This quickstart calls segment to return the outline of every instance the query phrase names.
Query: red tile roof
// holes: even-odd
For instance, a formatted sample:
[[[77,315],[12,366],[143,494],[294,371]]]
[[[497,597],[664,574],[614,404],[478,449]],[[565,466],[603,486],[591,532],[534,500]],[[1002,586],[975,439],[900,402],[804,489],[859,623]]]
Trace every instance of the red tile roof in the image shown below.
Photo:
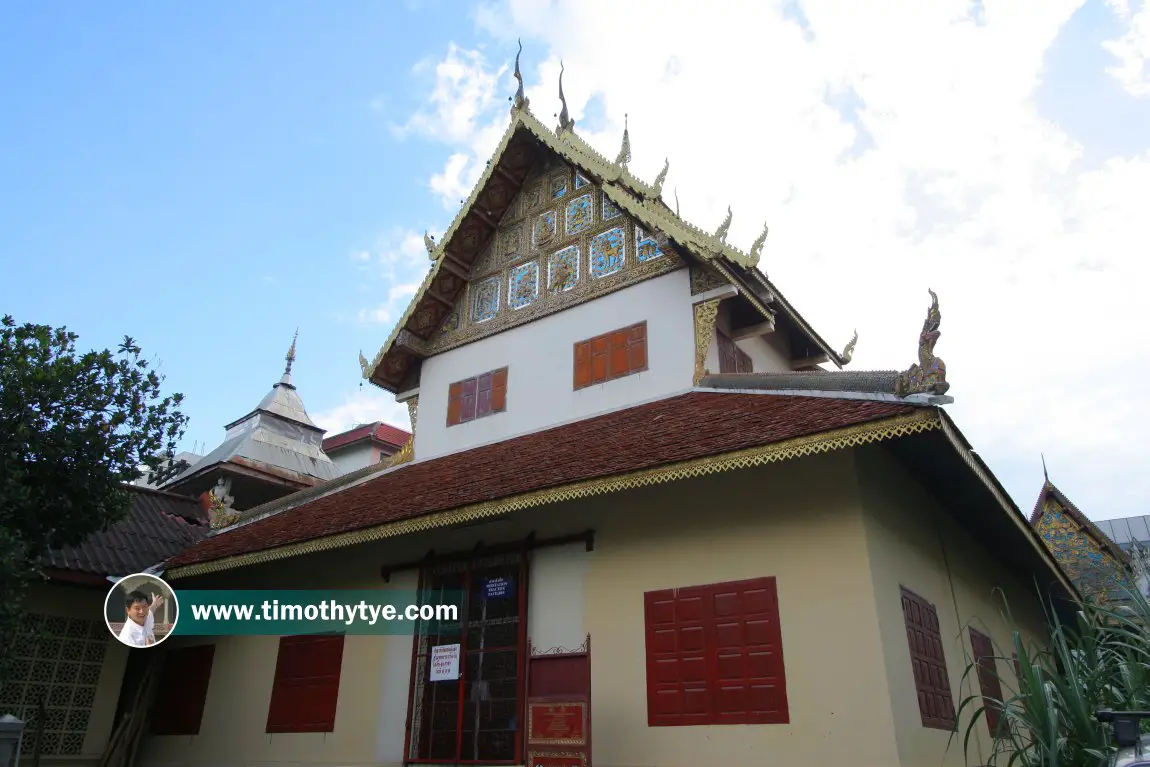
[[[322,447],[325,452],[341,448],[358,441],[372,439],[384,442],[397,447],[402,447],[410,437],[410,433],[385,423],[377,422],[370,424],[362,425],[355,428],[332,436],[323,440]]]
[[[880,419],[910,414],[916,407],[871,401],[789,396],[694,392],[423,462],[417,462],[343,490],[207,539],[169,560],[170,569],[278,547],[547,488],[760,446]]]
[[[196,499],[131,485],[129,489],[133,496],[130,510],[125,518],[104,531],[93,534],[77,547],[67,547],[49,552],[44,563],[47,570],[89,574],[99,576],[133,574],[160,563],[204,538],[210,529],[208,517]]]

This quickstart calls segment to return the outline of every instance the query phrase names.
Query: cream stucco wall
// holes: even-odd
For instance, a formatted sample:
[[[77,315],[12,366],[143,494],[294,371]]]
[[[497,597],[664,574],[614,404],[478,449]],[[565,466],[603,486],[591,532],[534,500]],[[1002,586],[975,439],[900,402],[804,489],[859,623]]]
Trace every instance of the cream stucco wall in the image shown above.
[[[1003,595],[1026,642],[1041,642],[1045,634],[1043,615],[1035,597],[999,563],[992,560],[977,542],[880,448],[869,448],[856,452],[877,612],[882,630],[884,662],[891,692],[890,705],[897,730],[900,767],[959,767],[968,764],[962,744],[973,710],[964,712],[958,726],[960,736],[948,746],[951,733],[922,726],[901,602],[900,585],[936,605],[955,709],[969,696],[979,694],[978,681],[973,673],[963,682],[964,671],[973,660],[968,628],[972,626],[992,639],[1000,656],[1011,657],[1012,633],[1004,613]],[[990,755],[991,743],[985,718],[974,726],[975,740],[971,747],[971,764],[981,764]],[[1006,696],[1014,678],[1010,662],[997,662]]]
[[[333,451],[329,456],[335,465],[339,474],[346,474],[378,462],[380,453],[379,449],[367,441],[352,445]]]
[[[418,427],[413,448],[418,461],[496,441],[680,391],[691,387],[694,362],[694,329],[688,274],[685,268],[631,286],[580,305],[435,356],[424,362],[420,374]],[[573,391],[573,344],[641,321],[647,321],[648,371]],[[447,428],[448,389],[451,383],[508,366],[508,387],[506,411]]]
[[[104,661],[97,686],[95,700],[89,720],[81,754],[74,756],[41,755],[40,767],[87,767],[95,764],[108,742],[114,722],[121,684],[129,650],[108,633]],[[82,618],[103,624],[104,601],[106,593],[93,589],[51,584],[34,584],[25,603],[29,611],[44,615]],[[21,759],[21,764],[31,764],[33,754],[25,752]]]
[[[880,453],[843,451],[761,468],[737,471],[519,512],[502,520],[446,531],[431,531],[175,583],[178,588],[381,588],[380,565],[415,561],[432,549],[442,554],[522,539],[532,531],[541,539],[595,529],[594,551],[577,544],[533,551],[528,591],[528,634],[536,648],[575,647],[592,634],[593,758],[597,767],[806,764],[822,755],[849,754],[852,765],[943,765],[947,734],[920,728],[898,595],[899,582],[937,603],[947,637],[957,633],[946,570],[925,512],[942,518],[914,482]],[[411,637],[348,637],[334,733],[269,735],[264,732],[277,647],[276,638],[220,637],[200,736],[147,738],[142,767],[254,767],[258,765],[396,765],[402,758],[410,679]],[[643,592],[764,576],[777,578],[790,723],[746,726],[647,727],[643,598]],[[979,615],[1000,642],[1005,629],[983,597],[994,583],[1015,584],[985,559],[976,543],[944,525],[960,616]],[[417,581],[411,572],[393,574],[390,588],[411,589]],[[947,647],[955,690],[961,671],[961,654]],[[1029,620],[1037,613],[1020,593],[1011,606]],[[963,764],[953,753],[944,764]]]

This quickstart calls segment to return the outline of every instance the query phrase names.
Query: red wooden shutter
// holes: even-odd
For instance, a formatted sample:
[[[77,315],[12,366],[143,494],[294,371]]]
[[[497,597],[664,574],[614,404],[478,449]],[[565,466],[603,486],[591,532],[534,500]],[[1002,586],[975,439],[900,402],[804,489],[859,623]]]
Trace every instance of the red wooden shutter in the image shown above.
[[[210,644],[171,650],[165,659],[151,716],[151,735],[195,735],[199,733],[213,664],[215,645]]]
[[[717,345],[719,360],[721,374],[727,374],[736,372],[737,365],[736,358],[736,348],[733,341],[725,334],[717,330]]]
[[[334,727],[345,638],[341,635],[295,636],[281,638],[268,716],[266,733],[300,732],[333,732]]]
[[[1002,696],[1001,683],[997,673],[995,654],[991,638],[971,627],[969,632],[973,655],[978,667],[977,671],[980,689],[984,702],[985,717],[992,737],[997,734]]]
[[[612,332],[609,336],[609,346],[610,344],[608,378],[613,379],[628,375],[630,371],[630,357],[629,353],[630,329],[622,329]]]
[[[591,385],[591,342],[589,340],[574,344],[574,389],[580,389]]]
[[[490,415],[492,411],[492,396],[493,374],[489,372],[478,377],[477,384],[476,418]]]
[[[492,378],[491,411],[497,413],[506,411],[508,368],[503,368],[494,372]]]
[[[450,426],[458,425],[460,422],[462,398],[462,382],[458,382],[450,385],[449,390],[449,397],[447,415],[447,425]]]
[[[646,593],[645,600],[649,726],[663,726],[788,723],[789,716],[775,578],[761,578],[744,581]]]
[[[629,335],[629,360],[628,373],[635,373],[647,370],[647,323],[643,322],[631,327]]]
[[[909,590],[901,588],[902,605],[923,727],[953,730],[955,723],[955,713],[937,614],[934,606]]]
[[[646,624],[648,719],[649,726],[710,724],[714,718],[711,700],[709,662],[706,651],[707,620],[705,614],[708,594],[705,587],[649,592],[644,595]]]
[[[478,382],[476,378],[470,378],[461,382],[462,387],[460,421],[467,422],[475,419],[476,415],[477,394]]]
[[[609,340],[608,335],[602,335],[590,340],[591,354],[591,384],[604,383],[608,378]]]

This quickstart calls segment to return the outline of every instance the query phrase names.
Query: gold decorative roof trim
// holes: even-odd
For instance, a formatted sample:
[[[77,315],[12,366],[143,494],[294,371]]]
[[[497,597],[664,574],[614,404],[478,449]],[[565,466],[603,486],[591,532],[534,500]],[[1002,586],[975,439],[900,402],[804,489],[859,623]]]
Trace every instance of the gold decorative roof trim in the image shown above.
[[[908,415],[874,421],[729,453],[719,454],[653,468],[559,486],[429,514],[262,551],[174,568],[165,576],[173,580],[268,562],[501,516],[526,509],[735,470],[765,465],[908,436],[941,428],[940,416],[934,408],[925,408]]]

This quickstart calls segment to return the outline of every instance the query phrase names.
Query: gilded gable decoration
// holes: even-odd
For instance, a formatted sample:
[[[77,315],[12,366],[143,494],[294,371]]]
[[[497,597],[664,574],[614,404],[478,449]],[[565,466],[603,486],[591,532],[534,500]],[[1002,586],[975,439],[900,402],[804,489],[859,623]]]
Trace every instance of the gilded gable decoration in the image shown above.
[[[759,252],[745,253],[725,242],[732,211],[716,236],[679,218],[677,192],[674,212],[659,198],[670,167],[667,160],[653,185],[636,178],[626,167],[630,159],[629,125],[625,126],[625,149],[613,163],[576,134],[563,89],[564,64],[558,82],[562,107],[556,131],[544,126],[527,106],[520,62],[522,45],[516,53],[516,92],[512,99],[511,122],[473,189],[446,231],[439,238],[424,237],[432,264],[410,304],[372,360],[359,354],[364,378],[393,393],[418,385],[420,365],[425,358],[690,264],[708,266],[698,274],[733,283],[756,311],[771,321],[776,308],[790,318],[798,332],[840,365],[839,354],[819,337],[755,267]],[[698,286],[698,276],[692,273],[692,291]]]
[[[692,264],[690,268],[690,285],[692,295],[698,295],[717,288],[730,284],[728,279],[711,267],[701,264]]]
[[[853,352],[857,344],[858,338],[857,330],[855,330],[852,339],[848,343],[840,356],[844,366],[850,363],[853,356]]]
[[[1123,598],[1127,590],[1136,586],[1126,554],[1092,523],[1046,478],[1031,518],[1031,523],[1061,568],[1075,585],[1084,597],[1104,602]]]
[[[950,385],[946,380],[946,368],[943,360],[934,355],[934,348],[939,338],[941,317],[937,295],[932,290],[928,290],[932,298],[932,303],[930,307],[920,335],[918,356],[919,362],[900,374],[896,382],[896,394],[904,397],[911,394],[924,393],[943,395],[948,391]]]
[[[695,329],[695,341],[696,351],[694,377],[693,384],[697,386],[708,372],[705,366],[710,347],[714,337],[720,299],[712,299],[695,305],[694,309]]]

